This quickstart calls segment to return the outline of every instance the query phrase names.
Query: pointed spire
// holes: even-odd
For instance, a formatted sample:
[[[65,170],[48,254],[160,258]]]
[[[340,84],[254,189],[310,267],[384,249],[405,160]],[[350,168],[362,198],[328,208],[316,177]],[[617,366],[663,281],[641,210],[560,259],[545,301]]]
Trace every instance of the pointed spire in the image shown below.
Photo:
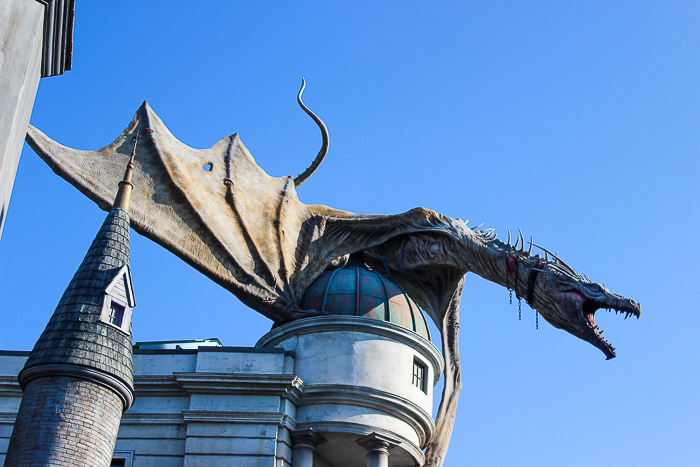
[[[80,459],[80,464],[92,467],[107,467],[112,456],[122,413],[130,408],[134,400],[131,313],[135,303],[130,272],[130,220],[128,211],[132,186],[131,181],[137,138],[114,204],[75,275],[68,286],[44,331],[35,345],[18,377],[24,393],[8,448],[6,465],[75,465],[74,449],[80,449],[85,440],[90,439],[96,449],[88,449]]]
[[[121,208],[128,212],[130,205],[131,193],[133,188],[132,177],[134,166],[134,161],[138,139],[138,129],[134,138],[134,144],[129,162],[128,162],[126,170],[124,175],[124,179],[119,183],[119,188],[112,208]]]
[[[125,411],[133,402],[131,311],[135,304],[130,273],[130,218],[128,212],[132,187],[132,177],[137,138],[135,138],[132,153],[112,208],[106,218],[76,273],[67,288],[47,326],[37,342],[19,378],[23,386],[36,376],[42,374],[45,365],[74,365],[103,373],[114,380],[114,389],[121,395]]]

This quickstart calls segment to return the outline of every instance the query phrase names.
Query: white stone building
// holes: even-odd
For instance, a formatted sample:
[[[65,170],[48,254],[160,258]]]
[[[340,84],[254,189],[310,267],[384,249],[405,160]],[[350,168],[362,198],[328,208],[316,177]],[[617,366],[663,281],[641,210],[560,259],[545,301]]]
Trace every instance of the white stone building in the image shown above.
[[[422,448],[433,434],[432,405],[432,388],[442,372],[442,356],[429,340],[398,325],[371,318],[351,316],[330,316],[299,320],[277,328],[261,338],[256,348],[223,347],[215,341],[136,344],[134,352],[135,404],[122,416],[112,465],[164,467],[185,466],[296,466],[337,467],[370,465],[411,466],[423,464]],[[22,394],[16,377],[30,352],[1,352],[0,357],[0,459],[4,460],[13,422]]]

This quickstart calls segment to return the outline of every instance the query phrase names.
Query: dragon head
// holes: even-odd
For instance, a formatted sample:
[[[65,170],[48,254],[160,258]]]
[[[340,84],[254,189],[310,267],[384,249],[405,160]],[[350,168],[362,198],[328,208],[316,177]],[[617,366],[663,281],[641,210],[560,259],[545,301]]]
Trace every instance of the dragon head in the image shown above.
[[[527,295],[528,302],[552,325],[586,341],[598,348],[610,359],[616,356],[614,347],[602,337],[602,331],[595,321],[595,312],[601,309],[607,309],[616,313],[624,313],[625,319],[630,316],[641,317],[641,305],[633,300],[612,292],[600,284],[591,281],[555,256],[552,262],[534,257],[538,260],[529,273]]]

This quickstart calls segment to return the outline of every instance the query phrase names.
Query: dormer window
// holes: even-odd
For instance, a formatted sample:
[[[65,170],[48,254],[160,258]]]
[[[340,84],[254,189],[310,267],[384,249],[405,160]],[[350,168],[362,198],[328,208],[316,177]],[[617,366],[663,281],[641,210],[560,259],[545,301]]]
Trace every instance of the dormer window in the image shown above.
[[[130,332],[131,317],[132,309],[135,305],[133,290],[128,266],[125,265],[120,269],[106,288],[104,294],[104,299],[101,316],[101,321],[106,324],[113,326],[126,333]]]

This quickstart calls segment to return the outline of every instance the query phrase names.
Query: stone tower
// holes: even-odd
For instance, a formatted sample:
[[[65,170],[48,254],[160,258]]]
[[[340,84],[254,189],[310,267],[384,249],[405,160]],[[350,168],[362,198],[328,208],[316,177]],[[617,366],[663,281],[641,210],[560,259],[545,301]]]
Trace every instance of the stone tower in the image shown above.
[[[344,267],[325,272],[308,288],[304,296],[302,308],[323,311],[329,315],[298,320],[276,327],[258,341],[257,348],[280,347],[293,356],[293,372],[304,383],[294,410],[295,426],[290,435],[293,446],[291,467],[358,467],[412,467],[425,465],[423,450],[435,433],[435,424],[432,418],[432,390],[443,371],[443,357],[431,342],[427,324],[419,307],[400,285],[389,276],[366,266],[361,252],[352,255]]]
[[[5,466],[65,466],[106,467],[110,465],[122,413],[132,406],[134,400],[131,313],[135,303],[130,272],[130,220],[128,212],[131,191],[133,153],[113,206],[76,273],[67,288],[49,322],[36,344],[18,378],[24,393],[8,449]]]

